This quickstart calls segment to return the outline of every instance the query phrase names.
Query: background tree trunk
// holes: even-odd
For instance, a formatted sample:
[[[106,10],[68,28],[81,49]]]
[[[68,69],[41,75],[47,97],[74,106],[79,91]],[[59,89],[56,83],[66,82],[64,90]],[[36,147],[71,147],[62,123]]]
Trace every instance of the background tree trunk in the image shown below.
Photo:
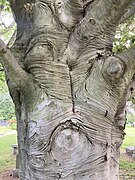
[[[20,180],[93,180],[114,180],[118,179],[119,149],[124,136],[125,118],[125,104],[127,99],[133,91],[132,83],[135,70],[134,55],[135,47],[126,52],[114,55],[112,52],[112,46],[115,33],[118,25],[126,11],[134,1],[128,0],[115,0],[111,1],[107,0],[82,0],[42,0],[25,2],[25,0],[10,0],[11,7],[14,12],[17,25],[17,38],[11,50],[7,49],[1,41],[0,46],[2,61],[6,74],[9,90],[15,104],[18,127],[18,136],[20,163]]]

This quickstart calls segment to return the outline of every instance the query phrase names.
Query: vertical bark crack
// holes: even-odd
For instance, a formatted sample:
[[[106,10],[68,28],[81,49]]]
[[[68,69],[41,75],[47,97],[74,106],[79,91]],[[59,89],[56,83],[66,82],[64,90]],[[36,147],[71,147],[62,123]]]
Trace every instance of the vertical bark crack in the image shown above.
[[[72,75],[72,67],[67,66],[69,67],[69,73],[70,83],[71,91],[72,105],[72,111],[74,115],[75,112],[75,105],[74,101],[73,88]]]

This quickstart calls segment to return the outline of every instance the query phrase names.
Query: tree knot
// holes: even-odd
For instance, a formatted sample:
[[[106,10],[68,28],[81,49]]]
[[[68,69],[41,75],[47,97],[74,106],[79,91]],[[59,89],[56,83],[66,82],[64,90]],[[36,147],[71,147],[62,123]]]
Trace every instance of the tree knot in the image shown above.
[[[120,79],[124,73],[125,67],[124,63],[119,59],[113,56],[111,56],[106,59],[104,70],[105,68],[104,72],[104,76],[105,78],[114,82]]]

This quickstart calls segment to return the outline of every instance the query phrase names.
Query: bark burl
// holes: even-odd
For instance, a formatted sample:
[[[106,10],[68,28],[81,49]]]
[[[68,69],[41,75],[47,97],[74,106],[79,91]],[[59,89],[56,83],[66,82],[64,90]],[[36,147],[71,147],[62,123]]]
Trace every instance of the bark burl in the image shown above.
[[[135,46],[125,52],[117,54],[112,53],[113,42],[117,26],[122,22],[133,14],[135,10],[135,0],[26,0],[10,0],[10,4],[17,24],[17,35],[15,43],[10,49],[6,47],[4,43],[0,40],[0,60],[5,70],[7,82],[11,96],[15,104],[18,128],[19,158],[20,156],[20,180],[118,180],[119,148],[124,137],[125,117],[125,105],[126,101],[133,92],[134,88],[135,58]]]

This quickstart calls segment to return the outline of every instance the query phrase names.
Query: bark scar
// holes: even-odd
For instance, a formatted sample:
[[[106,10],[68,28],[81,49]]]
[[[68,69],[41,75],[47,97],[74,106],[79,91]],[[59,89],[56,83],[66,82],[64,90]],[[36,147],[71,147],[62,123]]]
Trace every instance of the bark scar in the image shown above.
[[[32,4],[28,3],[27,2],[24,6],[24,7],[26,11],[26,12],[31,13],[33,8],[32,9]]]
[[[108,110],[107,109],[104,116],[105,118],[108,114]]]

